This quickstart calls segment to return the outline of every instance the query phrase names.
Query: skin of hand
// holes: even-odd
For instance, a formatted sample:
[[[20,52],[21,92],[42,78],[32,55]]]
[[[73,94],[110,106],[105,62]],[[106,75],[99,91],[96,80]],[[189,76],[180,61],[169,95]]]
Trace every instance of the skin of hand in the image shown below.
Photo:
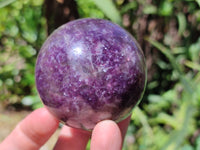
[[[117,124],[113,121],[109,120],[102,121],[98,123],[95,127],[92,132],[86,131],[79,129],[71,128],[67,126],[63,126],[57,141],[55,145],[54,150],[85,150],[87,144],[89,139],[91,138],[91,142],[90,149],[93,150],[122,150],[123,141],[130,121],[130,116]],[[55,132],[59,125],[59,121],[55,117],[50,114],[46,108],[41,108],[34,111],[30,114],[16,126],[14,130],[10,133],[0,145],[0,150],[37,150],[49,139],[51,135]]]

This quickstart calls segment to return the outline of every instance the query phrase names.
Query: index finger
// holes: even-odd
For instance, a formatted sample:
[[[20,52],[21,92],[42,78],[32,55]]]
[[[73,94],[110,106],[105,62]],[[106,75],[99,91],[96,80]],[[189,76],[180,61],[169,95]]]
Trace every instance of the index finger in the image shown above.
[[[48,110],[44,108],[39,108],[41,109],[36,110],[29,115],[16,126],[16,127],[11,133],[0,145],[0,149],[7,150],[15,149],[16,150],[28,149],[31,150],[37,150],[47,141],[57,128],[59,123],[59,121],[54,118],[48,111]]]
[[[117,124],[113,121],[109,120],[102,121],[97,124],[94,129],[92,133],[91,144],[91,150],[100,150],[104,149],[115,150],[120,150],[122,147],[124,138],[130,121],[130,115],[129,117],[122,121]]]

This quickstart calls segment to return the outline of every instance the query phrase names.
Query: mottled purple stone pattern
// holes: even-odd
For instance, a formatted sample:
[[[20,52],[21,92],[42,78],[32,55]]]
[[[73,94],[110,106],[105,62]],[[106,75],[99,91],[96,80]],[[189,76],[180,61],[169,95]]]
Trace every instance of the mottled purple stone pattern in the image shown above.
[[[118,122],[126,117],[130,113],[132,109],[140,100],[144,91],[146,80],[146,69],[144,57],[142,51],[133,37],[123,29],[109,21],[98,19],[82,19],[70,22],[62,26],[53,32],[43,45],[38,56],[36,67],[36,83],[38,91],[43,102],[51,112],[63,122],[71,127],[88,129],[92,129],[95,125],[98,122],[105,119],[111,119]]]

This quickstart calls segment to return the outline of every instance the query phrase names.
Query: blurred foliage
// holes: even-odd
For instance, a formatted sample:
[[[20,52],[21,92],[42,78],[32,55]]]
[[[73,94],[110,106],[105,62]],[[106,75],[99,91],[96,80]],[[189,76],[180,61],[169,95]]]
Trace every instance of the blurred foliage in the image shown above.
[[[110,0],[100,1],[94,0],[76,0],[78,6],[78,10],[81,18],[88,17],[109,19],[121,25],[136,37],[145,53],[148,70],[148,82],[145,95],[141,104],[133,110],[133,114],[124,145],[124,150],[196,150],[200,149],[200,114],[199,110],[200,106],[200,0],[165,0],[161,1],[155,0]],[[8,0],[9,1],[0,0],[0,100],[3,106],[18,103],[35,109],[42,106],[35,87],[34,74],[34,67],[37,54],[47,35],[46,21],[43,12],[43,0],[26,0],[22,1]]]
[[[46,28],[45,19],[43,16],[42,8],[43,0],[7,1],[0,0],[0,6],[5,6],[0,9],[0,101],[3,101],[4,106],[5,105],[17,103],[20,103],[24,97],[30,98],[29,94],[33,97],[38,97],[35,86],[34,75],[34,69],[36,57],[38,51],[41,45],[47,36],[45,28]]]

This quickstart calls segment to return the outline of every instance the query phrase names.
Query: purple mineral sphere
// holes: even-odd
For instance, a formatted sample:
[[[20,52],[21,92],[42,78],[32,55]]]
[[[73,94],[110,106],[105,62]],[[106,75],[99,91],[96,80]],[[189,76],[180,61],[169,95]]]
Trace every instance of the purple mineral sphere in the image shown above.
[[[139,46],[133,37],[121,27],[109,21],[100,19],[88,19],[90,18],[76,20],[63,25],[53,32],[43,45],[38,55],[35,72],[37,89],[44,104],[50,112],[67,125],[76,128],[88,129],[89,130],[93,128],[97,122],[107,119],[111,119],[117,122],[121,121],[130,114],[132,109],[140,100],[144,92],[146,81],[146,69],[144,56]]]

